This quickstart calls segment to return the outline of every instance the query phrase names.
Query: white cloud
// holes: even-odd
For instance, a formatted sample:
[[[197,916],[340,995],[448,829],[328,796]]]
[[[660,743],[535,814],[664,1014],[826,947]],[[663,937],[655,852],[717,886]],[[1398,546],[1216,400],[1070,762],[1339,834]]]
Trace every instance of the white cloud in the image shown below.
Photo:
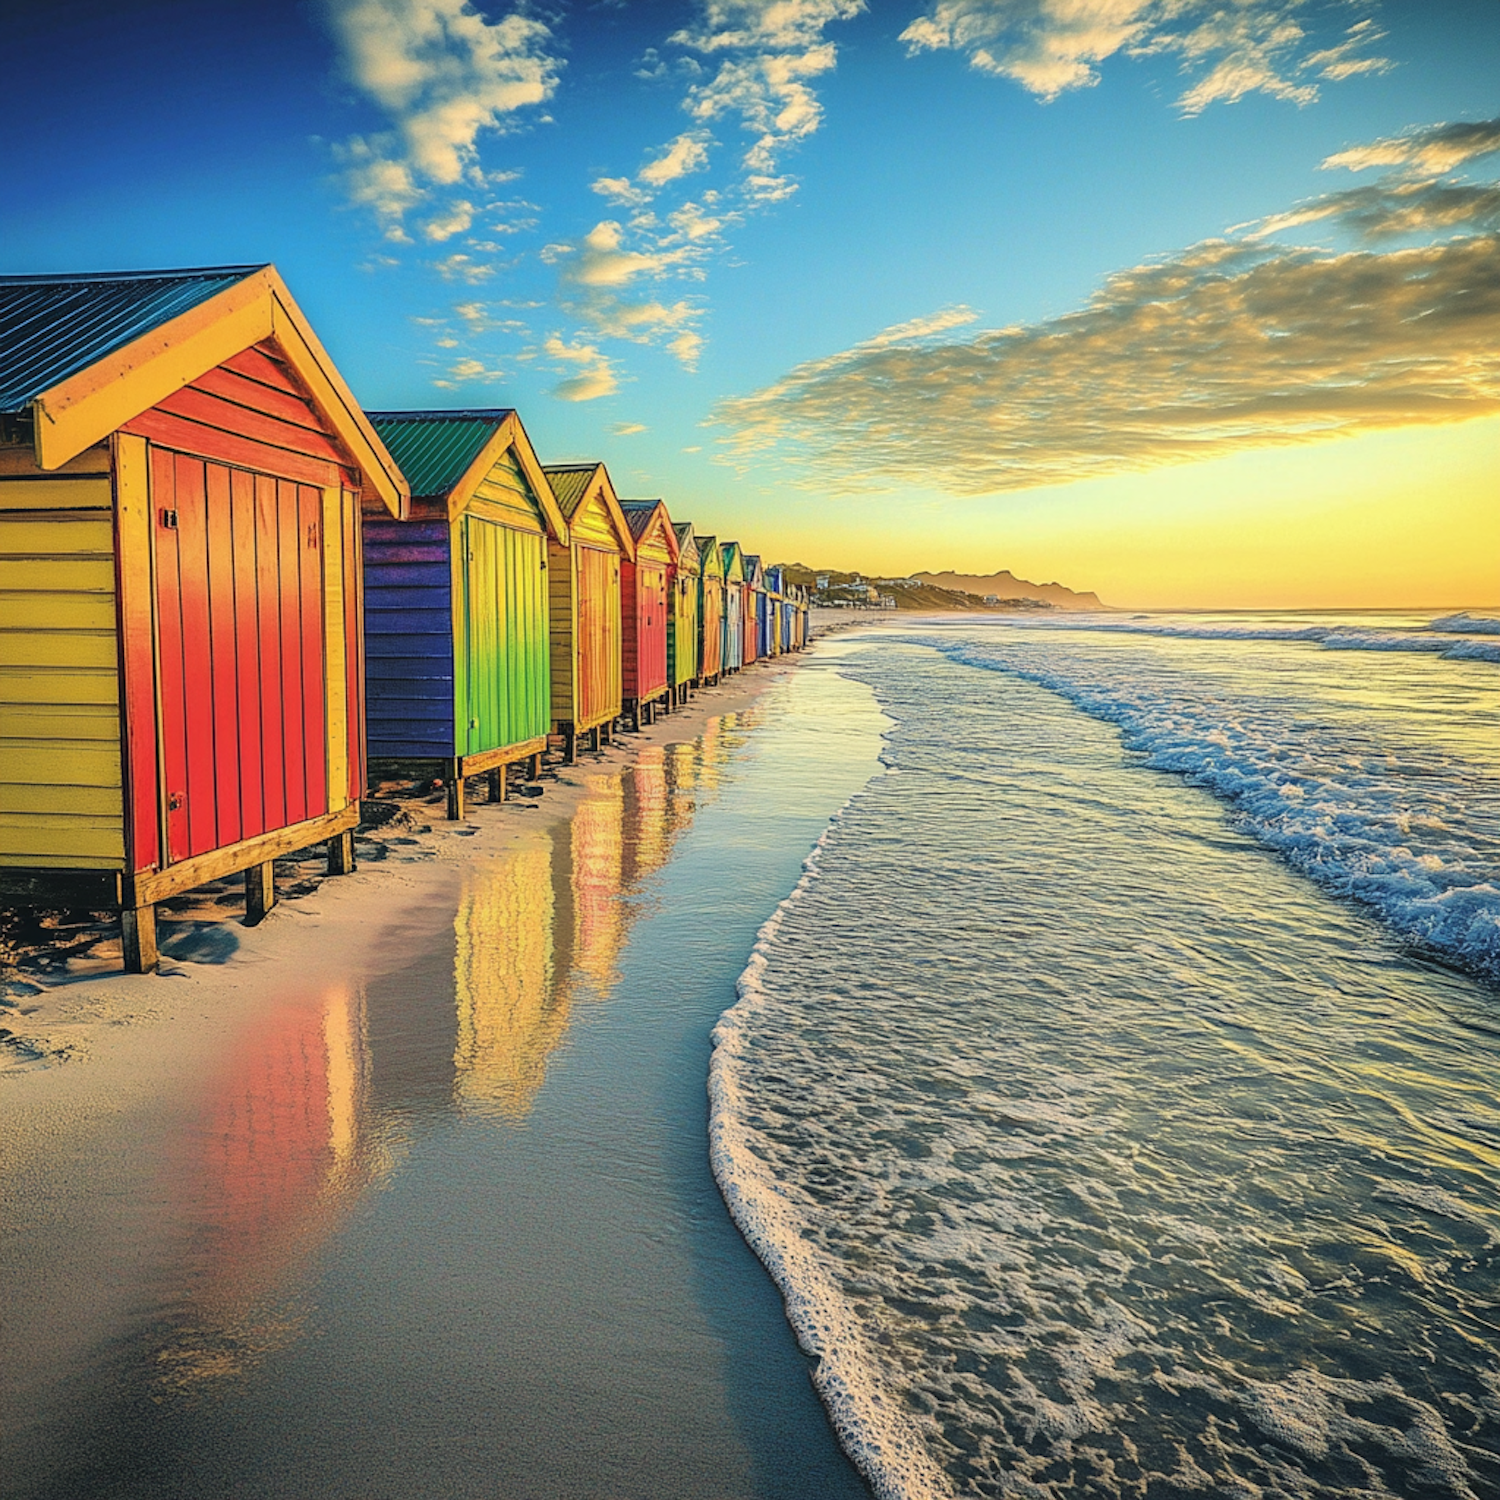
[[[479,168],[477,141],[481,131],[500,129],[516,111],[542,103],[555,90],[559,61],[549,52],[550,31],[540,20],[516,13],[491,21],[464,0],[332,0],[329,13],[348,78],[383,110],[393,124],[390,132],[352,139],[345,148],[351,196],[393,225],[436,186],[451,187],[463,180],[496,181]]]
[[[1500,151],[1500,118],[1476,122],[1458,122],[1412,130],[1402,135],[1355,147],[1328,157],[1321,164],[1323,169],[1345,168],[1357,172],[1375,167],[1405,167],[1419,173],[1448,173],[1472,160]]]
[[[695,370],[702,350],[704,341],[696,331],[685,330],[667,343],[666,347],[686,369]]]
[[[713,77],[690,87],[684,105],[693,117],[704,122],[726,115],[739,115],[743,128],[756,137],[743,158],[747,171],[765,178],[773,176],[779,156],[785,149],[815,132],[821,121],[821,107],[808,81],[834,68],[837,49],[822,35],[829,24],[854,17],[864,10],[864,0],[702,0],[699,23],[671,35],[669,43],[723,59]]]
[[[472,284],[478,284],[493,277],[495,273],[495,267],[489,264],[474,261],[473,257],[461,252],[457,252],[431,264],[443,279],[449,281],[462,281]]]
[[[623,287],[642,275],[657,275],[668,268],[682,263],[688,257],[684,250],[642,252],[623,249],[623,228],[617,221],[605,220],[597,224],[581,241],[564,274],[566,282],[585,287]]]
[[[474,205],[466,200],[457,200],[443,212],[423,225],[423,234],[429,241],[442,242],[468,229],[472,224],[475,210]]]
[[[965,53],[974,69],[1011,78],[1043,100],[1099,82],[1098,64],[1122,51],[1135,57],[1169,52],[1181,58],[1184,70],[1208,70],[1177,100],[1184,113],[1195,114],[1215,102],[1233,102],[1258,91],[1302,105],[1317,97],[1317,86],[1300,76],[1311,70],[1330,81],[1388,68],[1388,60],[1359,53],[1383,35],[1366,20],[1353,25],[1338,46],[1304,54],[1305,32],[1296,18],[1305,0],[1240,0],[1229,6],[1218,0],[934,0],[925,14],[912,21],[901,35],[910,51],[953,50]]]
[[[681,134],[668,144],[664,154],[641,169],[638,175],[639,180],[652,188],[658,188],[687,174],[701,170],[707,166],[709,137],[700,131]]]
[[[721,404],[715,416],[732,434],[723,445],[734,462],[772,454],[801,468],[807,484],[847,493],[909,484],[973,495],[1050,485],[1274,445],[1294,444],[1401,425],[1451,422],[1500,412],[1500,185],[1397,180],[1320,200],[1170,258],[1120,271],[1079,311],[1032,325],[944,337],[973,315],[961,307],[899,325],[841,353],[804,364],[768,388]],[[1384,251],[1319,249],[1278,243],[1272,233],[1317,221],[1363,238],[1466,231],[1456,237]],[[1422,132],[1393,164],[1413,161],[1440,132]],[[1485,138],[1470,132],[1464,160],[1478,154]]]
[[[562,380],[551,392],[555,398],[572,402],[588,401],[612,394],[618,389],[618,381],[613,368],[613,362],[595,346],[577,342],[569,344],[554,334],[545,341],[543,352],[556,363],[580,366],[579,372]]]
[[[642,189],[636,188],[628,177],[600,177],[591,184],[592,191],[622,206],[628,207],[640,205],[650,201],[652,194]]]
[[[646,425],[636,422],[622,422],[614,424],[611,431],[618,436],[629,436],[638,434],[649,430]]]

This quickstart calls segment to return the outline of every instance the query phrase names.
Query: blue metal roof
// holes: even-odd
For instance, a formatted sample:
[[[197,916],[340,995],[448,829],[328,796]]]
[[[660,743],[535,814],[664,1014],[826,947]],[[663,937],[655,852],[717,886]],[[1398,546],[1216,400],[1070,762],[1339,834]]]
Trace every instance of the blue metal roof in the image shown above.
[[[383,412],[367,412],[367,416],[408,480],[414,498],[446,497],[503,423],[513,415],[512,409],[472,409]]]
[[[261,264],[163,271],[46,275],[0,275],[0,413],[21,412],[40,394],[120,348],[264,268]]]

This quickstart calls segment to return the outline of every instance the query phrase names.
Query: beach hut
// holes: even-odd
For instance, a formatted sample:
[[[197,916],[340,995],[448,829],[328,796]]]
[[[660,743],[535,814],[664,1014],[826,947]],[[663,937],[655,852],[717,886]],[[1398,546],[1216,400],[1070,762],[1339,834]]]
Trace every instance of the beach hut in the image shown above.
[[[712,536],[696,536],[695,540],[700,560],[700,597],[698,641],[699,679],[702,684],[716,684],[722,676],[723,627],[724,599],[725,595],[722,552],[717,539]]]
[[[686,704],[690,689],[700,681],[698,654],[698,626],[701,583],[701,569],[698,549],[690,523],[673,523],[678,545],[678,558],[669,575],[671,606],[668,627],[668,676],[671,694],[677,703]]]
[[[143,972],[156,966],[155,903],[207,881],[245,871],[248,920],[255,921],[275,902],[273,860],[327,840],[331,870],[349,870],[364,778],[359,535],[361,498],[395,516],[407,511],[406,482],[271,265],[143,273],[0,277],[0,900],[120,911],[126,969]]]
[[[594,463],[543,467],[569,528],[567,543],[548,542],[548,580],[550,607],[552,730],[563,737],[566,761],[576,762],[578,736],[590,733],[596,748],[602,738],[607,740],[623,708],[621,568],[634,557],[633,537],[604,464]]]
[[[760,556],[752,554],[743,554],[742,561],[744,576],[743,595],[744,599],[743,660],[747,665],[760,659],[765,653],[762,648],[763,608],[765,599],[764,578]]]
[[[679,542],[663,501],[659,500],[621,502],[634,544],[634,558],[622,560],[623,677],[622,693],[624,710],[630,714],[639,730],[643,721],[650,723],[656,704],[669,705],[668,633],[671,608],[670,579],[678,558]]]
[[[724,590],[721,665],[724,675],[737,672],[743,668],[743,635],[744,577],[741,552],[738,542],[729,541],[721,544]]]
[[[782,616],[784,605],[784,571],[778,566],[767,566],[765,572],[767,607],[767,654],[773,656],[781,655],[785,649],[782,632]]]
[[[492,799],[504,798],[506,766],[529,759],[536,775],[551,723],[546,547],[549,540],[565,546],[569,529],[518,417],[512,409],[370,412],[370,420],[411,484],[411,519],[366,517],[364,528],[367,732],[371,776],[439,779],[446,785],[448,818],[463,818],[466,777],[488,772]]]

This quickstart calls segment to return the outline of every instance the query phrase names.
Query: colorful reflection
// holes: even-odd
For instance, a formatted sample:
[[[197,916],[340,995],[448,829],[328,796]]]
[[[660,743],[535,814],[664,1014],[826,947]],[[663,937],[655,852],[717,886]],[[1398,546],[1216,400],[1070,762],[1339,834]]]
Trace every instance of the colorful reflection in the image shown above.
[[[545,1076],[546,1060],[567,1030],[569,1006],[568,992],[554,983],[554,895],[549,844],[539,838],[534,846],[468,871],[455,923],[457,942],[454,975],[457,1010],[454,1098],[462,1110],[513,1118],[524,1116]]]
[[[362,993],[345,983],[279,1003],[243,1032],[206,1090],[203,1111],[172,1171],[170,1192],[189,1241],[170,1333],[156,1351],[158,1382],[178,1391],[241,1372],[297,1335],[302,1322],[290,1290],[297,1271],[340,1224],[351,1206],[389,1159],[370,1127],[367,1105],[370,1067]]]
[[[587,776],[574,816],[512,854],[469,869],[455,921],[457,942],[454,969],[457,1017],[454,1100],[463,1111],[513,1122],[525,1116],[545,1079],[548,1060],[567,1035],[574,1002],[607,1000],[619,978],[620,962],[632,925],[647,907],[640,897],[650,877],[664,866],[698,806],[715,794],[727,764],[755,722],[750,715],[726,715],[710,721],[697,742],[644,747],[634,767]]]

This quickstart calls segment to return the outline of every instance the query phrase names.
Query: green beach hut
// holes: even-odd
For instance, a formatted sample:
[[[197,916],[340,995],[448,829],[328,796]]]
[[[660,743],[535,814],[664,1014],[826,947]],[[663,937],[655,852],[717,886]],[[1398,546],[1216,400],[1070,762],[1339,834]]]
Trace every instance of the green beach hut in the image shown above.
[[[411,517],[405,522],[367,514],[363,526],[368,750],[371,775],[441,779],[446,786],[448,818],[463,817],[465,778],[488,772],[492,798],[504,797],[506,765],[530,759],[536,773],[551,724],[546,543],[566,543],[569,529],[517,414],[509,409],[369,413],[373,426],[412,485]]]

